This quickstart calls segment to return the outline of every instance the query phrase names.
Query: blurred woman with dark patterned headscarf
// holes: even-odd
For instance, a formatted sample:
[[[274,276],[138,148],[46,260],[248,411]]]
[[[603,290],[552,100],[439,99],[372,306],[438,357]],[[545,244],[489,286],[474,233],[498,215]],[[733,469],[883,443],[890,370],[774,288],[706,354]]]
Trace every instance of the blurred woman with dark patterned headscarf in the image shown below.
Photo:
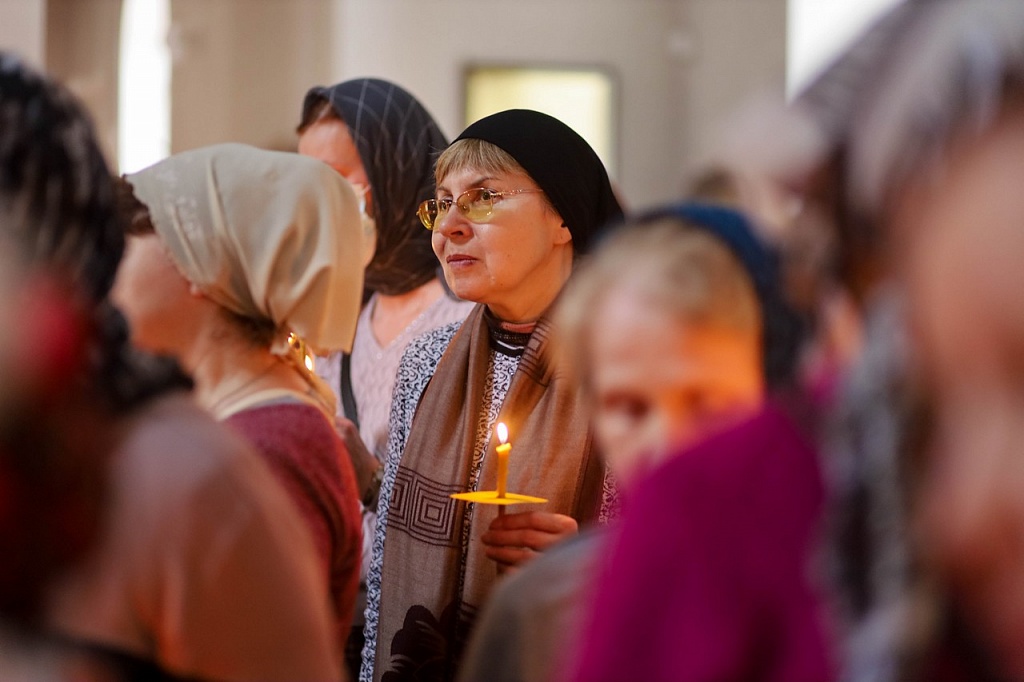
[[[338,426],[352,458],[363,503],[363,579],[369,563],[369,539],[373,537],[376,521],[376,504],[386,451],[391,398],[399,362],[406,347],[416,336],[466,317],[474,304],[457,300],[445,287],[431,245],[431,232],[424,230],[416,214],[419,203],[434,196],[433,160],[449,143],[430,114],[416,98],[397,85],[380,79],[358,78],[327,87],[314,87],[306,94],[299,131],[299,152],[323,160],[361,191],[364,220],[375,233],[376,249],[365,271],[365,304],[361,313],[351,354],[338,353],[318,362],[316,370],[339,395]],[[357,608],[350,653],[353,671],[357,671],[362,642],[362,608]]]

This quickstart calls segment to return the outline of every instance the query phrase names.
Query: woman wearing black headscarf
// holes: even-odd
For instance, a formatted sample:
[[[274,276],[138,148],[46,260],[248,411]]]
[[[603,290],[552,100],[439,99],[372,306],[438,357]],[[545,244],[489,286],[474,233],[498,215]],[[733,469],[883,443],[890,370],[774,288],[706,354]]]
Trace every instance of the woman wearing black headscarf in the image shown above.
[[[430,237],[415,214],[419,203],[434,196],[433,162],[449,143],[430,114],[418,100],[398,85],[378,79],[358,78],[327,87],[313,87],[305,96],[299,132],[299,152],[326,162],[363,193],[364,220],[375,226],[376,249],[365,271],[366,302],[361,312],[351,355],[336,353],[317,363],[316,372],[339,394],[337,424],[353,461],[363,505],[362,589],[356,611],[353,634],[346,656],[356,673],[362,645],[363,611],[370,544],[376,524],[375,508],[386,451],[391,399],[398,365],[406,346],[418,335],[465,318],[474,304],[459,300],[444,289]]]
[[[463,325],[452,324],[418,338],[408,348],[399,367],[368,587],[367,626],[361,680],[401,678],[416,672],[420,679],[451,679],[474,616],[496,580],[496,567],[516,566],[577,529],[578,523],[597,518],[610,506],[614,493],[606,491],[604,470],[592,448],[589,420],[576,385],[553,365],[548,345],[550,323],[545,315],[572,273],[575,258],[586,251],[597,228],[622,213],[600,159],[582,138],[559,120],[534,111],[511,109],[473,123],[437,160],[437,197],[420,205],[419,217],[432,232],[432,246],[454,294],[478,303]],[[546,498],[548,502],[534,511],[499,515],[492,507],[453,501],[450,493],[495,489],[498,474],[491,426],[504,421],[517,448],[508,468],[508,489]]]

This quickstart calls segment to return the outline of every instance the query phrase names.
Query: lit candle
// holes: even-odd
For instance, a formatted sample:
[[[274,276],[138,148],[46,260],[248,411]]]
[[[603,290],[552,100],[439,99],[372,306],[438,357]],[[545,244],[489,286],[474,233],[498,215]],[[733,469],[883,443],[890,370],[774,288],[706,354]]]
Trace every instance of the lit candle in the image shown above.
[[[500,442],[496,449],[497,457],[497,498],[506,498],[506,492],[508,469],[508,456],[511,450],[511,445],[508,441],[508,429],[504,423],[499,422],[496,427],[496,431]]]

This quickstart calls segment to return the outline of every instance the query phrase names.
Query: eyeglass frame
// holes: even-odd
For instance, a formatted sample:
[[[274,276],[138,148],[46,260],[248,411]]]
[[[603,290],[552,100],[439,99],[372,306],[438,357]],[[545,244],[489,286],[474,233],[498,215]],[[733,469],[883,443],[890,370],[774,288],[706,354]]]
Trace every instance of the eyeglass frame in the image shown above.
[[[453,199],[429,199],[422,202],[417,209],[417,215],[426,229],[434,231],[441,215],[440,202],[450,202],[444,213],[447,214],[452,204],[456,205],[471,222],[484,223],[488,222],[493,212],[493,197],[500,197],[530,193],[544,193],[543,189],[519,189],[500,191],[484,187],[474,187],[466,190]],[[471,192],[489,192],[493,195],[492,199],[488,202],[489,206],[486,214],[476,218],[469,218],[469,209],[464,209],[458,201]],[[427,223],[426,216],[431,203],[435,203],[435,218],[432,225]]]

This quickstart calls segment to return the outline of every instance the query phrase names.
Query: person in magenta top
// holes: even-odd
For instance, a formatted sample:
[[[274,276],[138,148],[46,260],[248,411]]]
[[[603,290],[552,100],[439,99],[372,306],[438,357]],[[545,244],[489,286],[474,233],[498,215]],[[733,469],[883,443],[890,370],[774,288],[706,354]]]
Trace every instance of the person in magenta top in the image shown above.
[[[769,397],[787,387],[785,376],[791,375],[795,337],[785,338],[785,308],[777,289],[773,264],[738,213],[699,204],[684,204],[659,210],[640,222],[670,218],[703,225],[727,245],[749,272],[764,318],[762,345],[767,394],[765,401],[718,422],[714,429],[705,422],[699,433],[669,439],[679,450],[666,454],[652,453],[624,490],[622,517],[610,533],[596,566],[576,650],[563,662],[563,678],[581,682],[624,680],[815,682],[834,678],[823,598],[812,577],[812,562],[825,496],[816,452],[785,411]],[[695,415],[711,415],[722,409],[717,402],[697,401]],[[734,363],[716,366],[718,381],[725,382],[737,368]],[[686,403],[687,394],[680,391],[675,398]]]
[[[807,574],[823,502],[823,489],[814,451],[786,415],[770,406],[748,421],[679,453],[644,479],[631,495],[601,571],[573,680],[725,680],[807,682],[833,679],[820,600]]]

